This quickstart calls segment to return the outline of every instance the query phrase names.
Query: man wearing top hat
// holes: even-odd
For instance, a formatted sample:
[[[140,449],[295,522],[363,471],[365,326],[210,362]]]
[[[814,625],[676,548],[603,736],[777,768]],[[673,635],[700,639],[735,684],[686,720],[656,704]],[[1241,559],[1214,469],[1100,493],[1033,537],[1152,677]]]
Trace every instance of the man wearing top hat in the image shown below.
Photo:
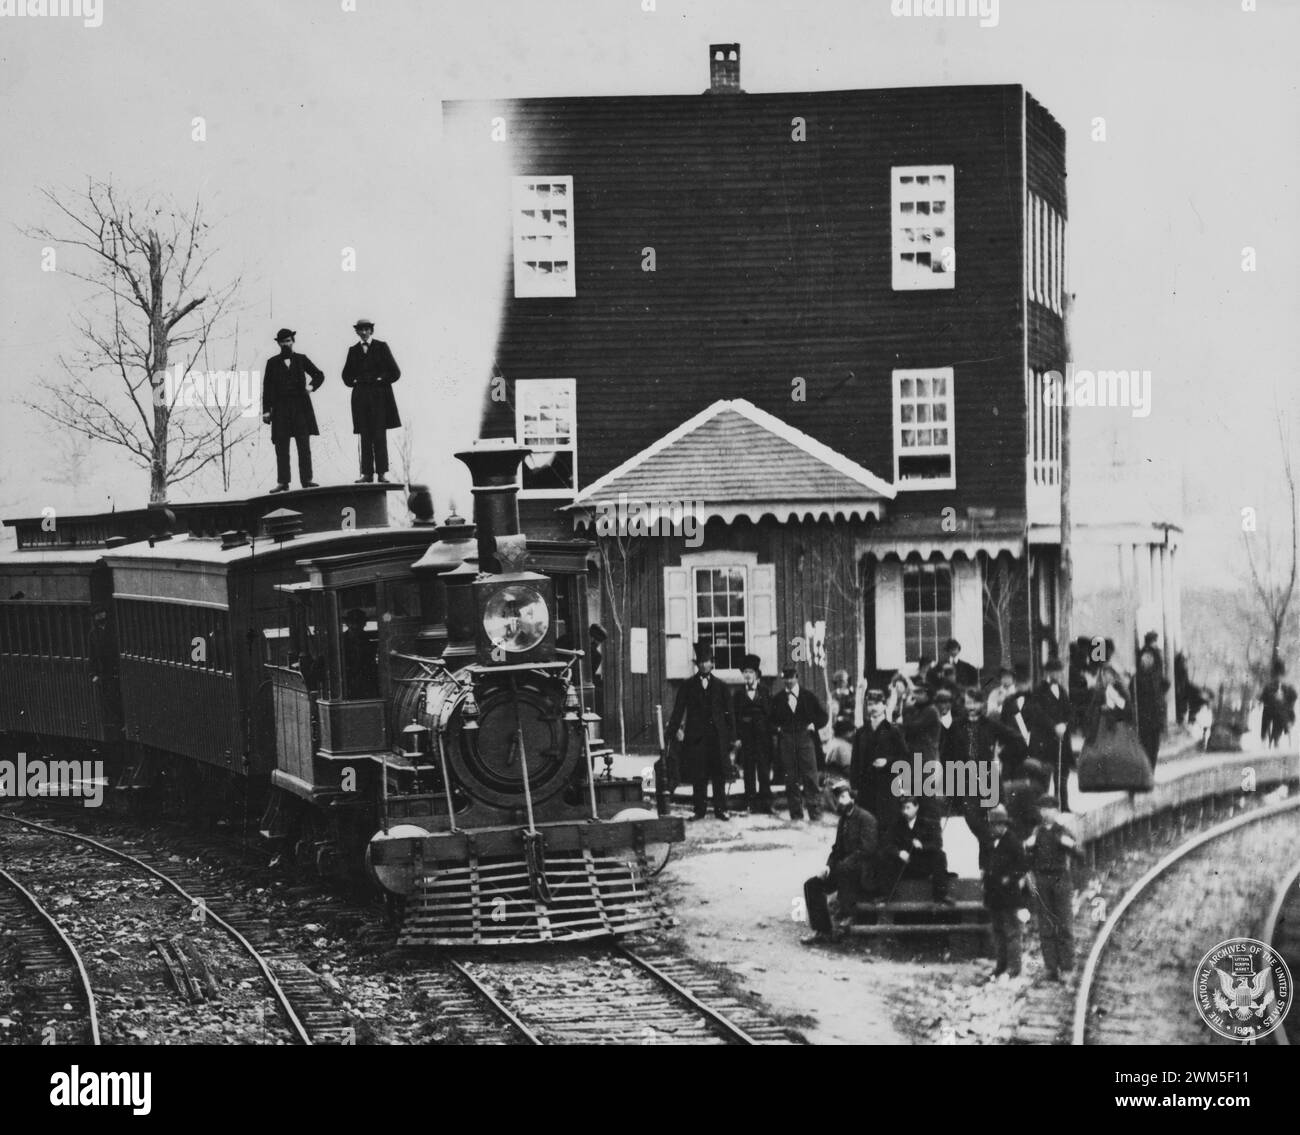
[[[817,773],[816,743],[817,733],[828,722],[828,714],[811,692],[800,688],[795,667],[788,667],[783,670],[784,689],[773,696],[771,721],[778,734],[777,745],[784,772],[791,821],[801,821],[804,817],[805,798],[809,814],[814,821],[820,819],[821,805]]]
[[[1053,654],[1044,667],[1044,677],[1035,691],[1035,698],[1040,712],[1051,728],[1042,757],[1051,771],[1055,784],[1055,791],[1063,810],[1069,812],[1068,776],[1075,760],[1069,736],[1072,709],[1061,660]]]
[[[342,374],[343,383],[352,390],[351,405],[354,432],[360,437],[360,476],[357,483],[371,483],[378,477],[379,482],[387,482],[388,462],[386,430],[402,426],[391,386],[400,379],[401,372],[387,343],[372,338],[375,324],[365,317],[353,324],[360,341],[349,348]]]
[[[275,336],[281,352],[267,361],[263,379],[263,421],[271,425],[277,463],[277,483],[272,493],[288,491],[290,477],[289,444],[292,439],[297,445],[300,481],[303,488],[317,487],[313,479],[310,437],[319,433],[306,381],[311,378],[310,391],[315,392],[326,378],[307,356],[293,352],[296,334],[292,329],[281,328]]]
[[[720,820],[728,820],[726,793],[728,757],[734,735],[731,700],[725,685],[713,674],[714,656],[711,644],[702,641],[695,643],[696,674],[678,689],[668,729],[683,746],[685,766],[689,769],[693,785],[694,820],[703,819],[707,813],[707,790],[712,782],[714,814]]]
[[[735,691],[733,698],[733,716],[736,732],[733,750],[738,752],[743,771],[746,806],[751,813],[771,814],[772,802],[770,775],[773,750],[772,726],[770,721],[771,695],[761,683],[761,660],[757,654],[745,654],[742,660],[743,685]]]

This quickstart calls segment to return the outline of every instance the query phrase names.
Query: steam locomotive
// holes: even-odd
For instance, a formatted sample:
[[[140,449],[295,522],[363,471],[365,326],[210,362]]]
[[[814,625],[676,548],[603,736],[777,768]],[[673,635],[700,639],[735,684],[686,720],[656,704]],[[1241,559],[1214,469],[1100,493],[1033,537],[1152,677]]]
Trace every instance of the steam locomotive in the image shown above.
[[[588,542],[529,539],[519,531],[516,477],[527,450],[504,438],[482,441],[460,454],[473,476],[474,523],[453,516],[435,526],[427,490],[412,492],[413,527],[389,527],[384,484],[325,487],[248,500],[180,504],[92,516],[43,516],[4,521],[17,531],[17,550],[0,558],[0,757],[47,756],[104,763],[113,799],[142,814],[176,813],[258,827],[284,854],[311,861],[325,874],[370,878],[404,906],[403,943],[439,945],[512,944],[625,933],[657,925],[660,916],[648,886],[653,862],[684,835],[682,820],[644,808],[641,780],[615,777],[591,704],[590,665],[573,643],[585,623]]]

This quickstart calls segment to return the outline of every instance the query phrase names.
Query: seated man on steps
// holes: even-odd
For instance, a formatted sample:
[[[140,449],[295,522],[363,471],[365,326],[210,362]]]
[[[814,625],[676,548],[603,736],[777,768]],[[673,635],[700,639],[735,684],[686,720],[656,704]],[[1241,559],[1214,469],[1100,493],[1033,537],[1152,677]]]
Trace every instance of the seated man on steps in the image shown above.
[[[887,842],[893,852],[895,879],[927,879],[931,881],[933,902],[951,904],[948,895],[949,878],[947,861],[942,842],[942,830],[937,816],[922,813],[920,799],[905,795],[901,800],[901,815],[897,817],[890,829]]]
[[[828,942],[833,939],[833,930],[827,895],[835,893],[842,926],[851,924],[855,904],[876,893],[877,825],[874,817],[864,809],[856,805],[848,781],[837,776],[827,786],[839,818],[835,841],[826,865],[819,874],[804,883],[804,894],[808,920],[813,932],[801,940],[806,945]]]

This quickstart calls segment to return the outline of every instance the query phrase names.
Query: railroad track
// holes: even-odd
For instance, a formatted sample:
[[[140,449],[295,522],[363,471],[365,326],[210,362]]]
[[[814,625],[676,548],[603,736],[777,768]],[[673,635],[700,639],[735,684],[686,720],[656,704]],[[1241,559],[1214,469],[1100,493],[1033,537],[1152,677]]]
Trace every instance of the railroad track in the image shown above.
[[[1277,891],[1267,917],[1260,937],[1278,953],[1286,964],[1294,980],[1300,973],[1300,862],[1296,862],[1291,867]],[[1293,1035],[1300,1036],[1300,1027],[1295,1024],[1294,1019],[1289,1033],[1285,1019],[1268,1038],[1276,1045],[1289,1046]]]
[[[106,841],[0,812],[0,823],[38,835],[42,839],[84,848],[103,859],[113,860],[177,898],[197,930],[210,924],[225,936],[239,955],[249,962],[272,998],[272,1017],[278,1017],[291,1043],[354,1043],[356,1036],[352,1018],[336,1005],[335,996],[297,956],[274,944],[269,923],[215,875],[206,875],[191,864],[161,861],[150,851],[129,852]],[[161,969],[169,973],[181,996],[190,1001],[202,1001],[216,990],[189,936],[165,933],[149,935]],[[49,853],[41,855],[27,874],[29,882],[49,876],[51,861]],[[275,1026],[263,1012],[258,1012],[257,1025]]]
[[[596,950],[567,948],[507,956],[495,955],[450,960],[448,971],[428,976],[427,991],[449,1021],[472,1043],[529,1044],[794,1044],[788,1032],[731,996],[716,978],[684,959],[648,947],[637,950],[618,944]],[[461,978],[459,990],[449,975]]]
[[[1192,992],[1195,971],[1205,953],[1219,942],[1236,937],[1258,937],[1260,914],[1274,897],[1274,881],[1288,874],[1300,829],[1300,796],[1251,811],[1212,827],[1166,855],[1125,892],[1094,939],[1075,994],[1071,1039],[1074,1044],[1174,1043],[1199,1044],[1227,1039],[1215,1037],[1198,1017]]]
[[[7,949],[14,968],[15,1001],[27,1026],[18,1039],[23,1043],[38,1044],[53,1042],[96,1045],[101,1044],[96,1004],[88,973],[79,951],[53,915],[43,907],[36,896],[8,871],[0,870],[0,928],[5,932]]]

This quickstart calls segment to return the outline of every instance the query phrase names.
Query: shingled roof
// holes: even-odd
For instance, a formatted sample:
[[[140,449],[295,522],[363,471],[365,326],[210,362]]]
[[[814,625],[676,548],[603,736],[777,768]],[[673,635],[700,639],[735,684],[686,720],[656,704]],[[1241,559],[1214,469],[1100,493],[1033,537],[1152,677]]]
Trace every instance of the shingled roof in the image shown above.
[[[620,497],[639,502],[698,501],[702,519],[719,518],[727,522],[743,516],[755,521],[766,514],[782,520],[882,517],[884,502],[895,498],[894,486],[821,442],[743,399],[717,401],[584,489],[569,508],[586,513]]]

